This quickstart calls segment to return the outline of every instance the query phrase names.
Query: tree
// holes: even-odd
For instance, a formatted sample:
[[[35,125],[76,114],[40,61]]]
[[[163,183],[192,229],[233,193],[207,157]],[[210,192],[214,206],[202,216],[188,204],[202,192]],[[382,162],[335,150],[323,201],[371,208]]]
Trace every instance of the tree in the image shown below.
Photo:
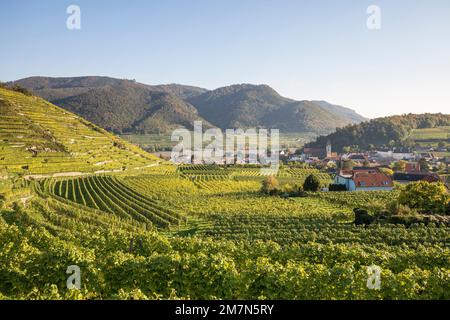
[[[336,169],[337,167],[336,163],[331,161],[327,163],[327,169]]]
[[[428,172],[430,171],[430,167],[427,161],[425,160],[427,159],[422,158],[419,160],[420,170],[422,172]]]
[[[410,138],[406,138],[402,143],[403,146],[409,150],[414,147],[415,147],[415,142],[414,140]],[[420,144],[419,145],[420,147]]]
[[[395,140],[390,140],[388,143],[389,148],[394,149],[394,148],[397,143],[396,144]]]
[[[355,165],[355,162],[351,160],[346,160],[344,161],[343,161],[342,165],[342,169],[345,170],[352,170]]]
[[[293,194],[294,192],[294,187],[292,186],[288,183],[286,184],[284,184],[281,189],[282,193],[289,195]]]
[[[396,147],[396,142],[394,140],[390,140],[388,143],[388,146],[392,149],[394,149],[395,145]]]
[[[306,178],[304,183],[303,186],[303,190],[306,191],[318,191],[320,187],[321,183],[319,179],[316,175],[312,174]]]
[[[399,172],[405,172],[406,170],[406,166],[407,162],[403,160],[399,160],[401,161],[394,162],[392,167],[394,171]]]
[[[261,192],[265,194],[271,195],[275,195],[278,194],[279,190],[279,183],[277,179],[273,176],[268,176],[262,183],[262,185]]]
[[[395,173],[394,172],[392,169],[386,168],[379,168],[379,171],[387,175],[391,176]]]
[[[441,148],[445,148],[446,147],[446,143],[444,141],[440,141],[438,144],[438,147]]]
[[[360,152],[360,148],[359,145],[352,145],[350,148],[350,152],[356,153]]]
[[[330,192],[335,191],[347,191],[346,185],[342,184],[330,184],[328,188],[328,189]]]
[[[438,171],[443,172],[445,172],[447,168],[447,165],[445,163],[441,162],[442,163],[439,163],[438,167]]]
[[[399,204],[408,206],[409,208],[414,209],[421,213],[428,214],[445,214],[450,201],[450,197],[443,183],[431,183],[424,181],[421,181],[409,184],[400,192],[398,199]]]
[[[21,93],[28,96],[31,96],[32,94],[29,90],[17,84],[16,84],[11,87],[11,90]]]

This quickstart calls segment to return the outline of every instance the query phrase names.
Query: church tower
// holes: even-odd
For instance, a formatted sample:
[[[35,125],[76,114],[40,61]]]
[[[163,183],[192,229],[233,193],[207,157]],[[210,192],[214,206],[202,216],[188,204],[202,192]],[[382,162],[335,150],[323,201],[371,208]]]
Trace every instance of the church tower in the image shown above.
[[[331,145],[331,143],[329,139],[326,146],[326,157],[329,158],[332,156]]]

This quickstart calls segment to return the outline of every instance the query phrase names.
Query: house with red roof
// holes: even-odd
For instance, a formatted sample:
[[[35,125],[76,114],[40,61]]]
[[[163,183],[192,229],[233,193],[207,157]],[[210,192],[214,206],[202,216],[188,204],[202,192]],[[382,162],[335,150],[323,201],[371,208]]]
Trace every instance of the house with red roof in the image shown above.
[[[387,175],[383,173],[376,168],[371,168],[367,169],[341,170],[335,177],[334,183],[337,184],[345,185],[348,191],[365,191],[386,190],[388,191],[393,189],[393,183],[391,178]]]

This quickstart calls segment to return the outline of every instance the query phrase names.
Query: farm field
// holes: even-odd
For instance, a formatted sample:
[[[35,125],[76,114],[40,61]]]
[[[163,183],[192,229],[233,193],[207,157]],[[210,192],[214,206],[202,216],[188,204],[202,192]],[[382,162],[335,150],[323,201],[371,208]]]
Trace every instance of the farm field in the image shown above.
[[[40,99],[0,89],[1,118],[0,129],[0,299],[450,299],[450,227],[440,224],[382,224],[356,225],[353,208],[380,207],[399,197],[398,191],[346,192],[307,192],[297,196],[268,196],[260,192],[261,182],[267,177],[256,166],[171,165],[153,157],[136,147]],[[276,174],[279,184],[293,188],[302,185],[309,175],[314,174],[323,187],[333,181],[330,175],[317,169],[283,166]],[[70,265],[81,269],[81,290],[67,289],[67,269]],[[381,285],[378,290],[367,287],[369,265],[381,269]]]
[[[417,129],[413,130],[412,137],[416,141],[432,139],[443,139],[441,140],[449,139],[450,135],[450,126],[444,127],[429,128],[423,129]]]
[[[444,127],[440,127],[421,129],[416,129],[412,131],[411,139],[416,143],[423,147],[430,147],[437,148],[439,144],[443,142],[448,148],[450,145],[450,129],[449,125]],[[450,156],[450,152],[435,152],[436,156],[443,157]]]

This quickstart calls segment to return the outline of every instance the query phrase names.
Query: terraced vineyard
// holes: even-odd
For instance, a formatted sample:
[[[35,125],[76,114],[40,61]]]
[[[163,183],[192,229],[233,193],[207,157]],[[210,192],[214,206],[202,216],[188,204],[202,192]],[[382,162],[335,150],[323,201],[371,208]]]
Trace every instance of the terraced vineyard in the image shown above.
[[[135,146],[113,136],[102,129],[84,120],[37,97],[29,97],[19,93],[0,88],[0,168],[4,169],[10,176],[21,175],[25,176],[58,175],[67,175],[72,176],[84,173],[121,171],[137,167],[141,167],[158,162],[156,158],[144,152]]]

